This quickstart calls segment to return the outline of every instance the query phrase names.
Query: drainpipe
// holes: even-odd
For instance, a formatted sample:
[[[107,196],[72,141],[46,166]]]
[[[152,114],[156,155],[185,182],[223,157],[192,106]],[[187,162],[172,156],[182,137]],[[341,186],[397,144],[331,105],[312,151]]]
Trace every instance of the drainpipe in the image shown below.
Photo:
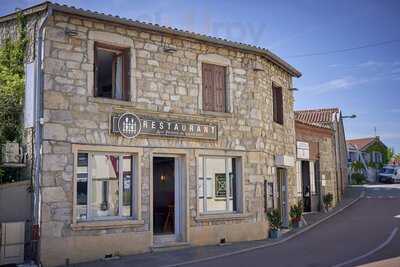
[[[44,29],[49,17],[52,15],[52,9],[50,5],[48,5],[46,14],[39,27],[36,43],[37,47],[36,52],[35,81],[34,115],[35,119],[34,130],[35,128],[34,159],[34,175],[33,190],[34,188],[33,197],[33,215],[32,236],[33,246],[36,258],[36,262],[40,263],[39,243],[40,233],[41,209],[41,184],[40,186],[41,179],[42,157],[42,138],[43,116],[43,72],[42,68],[43,62],[43,50],[44,52],[43,37]]]

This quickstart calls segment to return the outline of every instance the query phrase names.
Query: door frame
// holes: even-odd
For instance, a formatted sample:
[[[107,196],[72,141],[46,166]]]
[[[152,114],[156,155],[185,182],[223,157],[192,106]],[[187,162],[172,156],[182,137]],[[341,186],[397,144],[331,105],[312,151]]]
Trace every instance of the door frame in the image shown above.
[[[164,157],[175,158],[174,164],[175,182],[175,209],[174,213],[175,219],[175,231],[174,235],[177,242],[184,242],[189,240],[188,218],[189,214],[188,210],[189,204],[189,188],[187,176],[188,164],[188,155],[186,152],[175,149],[155,149],[150,154],[150,189],[149,200],[150,198],[149,207],[150,207],[149,214],[150,220],[149,229],[151,236],[151,245],[154,244],[154,236],[156,236],[153,231],[153,219],[154,211],[153,202],[154,186],[153,181],[154,177],[153,166],[153,158],[158,157]]]
[[[277,167],[276,170],[277,187],[279,195],[279,203],[278,203],[281,214],[282,222],[282,226],[286,228],[289,227],[289,223],[288,212],[289,211],[288,204],[288,177],[287,173],[288,171],[286,168],[282,167]],[[279,176],[279,170],[283,171],[283,177]]]

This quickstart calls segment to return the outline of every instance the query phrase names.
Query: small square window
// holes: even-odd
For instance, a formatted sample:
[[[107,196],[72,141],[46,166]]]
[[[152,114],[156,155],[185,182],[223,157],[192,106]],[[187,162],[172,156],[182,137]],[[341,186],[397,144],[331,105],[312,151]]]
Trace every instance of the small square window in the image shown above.
[[[129,77],[130,59],[130,52],[129,48],[122,48],[101,44],[95,43],[95,96],[98,97],[108,98],[128,101],[130,96],[130,81]]]

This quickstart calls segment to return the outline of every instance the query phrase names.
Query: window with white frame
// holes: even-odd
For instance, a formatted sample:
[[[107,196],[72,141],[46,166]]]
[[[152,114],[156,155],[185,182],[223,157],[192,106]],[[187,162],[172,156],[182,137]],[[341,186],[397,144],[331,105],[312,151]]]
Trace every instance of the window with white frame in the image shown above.
[[[228,157],[206,156],[202,156],[198,158],[198,204],[200,213],[219,212],[234,212],[238,211],[238,197],[240,185],[239,181],[240,179],[239,171],[241,162],[239,157]]]
[[[97,152],[78,152],[77,157],[76,182],[76,217],[77,221],[83,221],[107,219],[118,218],[130,218],[134,217],[134,208],[135,168],[135,156],[128,154],[109,153]]]

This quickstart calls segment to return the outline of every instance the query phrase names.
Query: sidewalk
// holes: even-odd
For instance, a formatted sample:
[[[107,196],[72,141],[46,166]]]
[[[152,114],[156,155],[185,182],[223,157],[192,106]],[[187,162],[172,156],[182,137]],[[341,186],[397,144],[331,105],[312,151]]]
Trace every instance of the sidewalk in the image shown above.
[[[253,250],[258,248],[272,246],[280,244],[312,228],[317,224],[330,216],[334,216],[335,213],[346,207],[358,198],[364,189],[361,187],[349,187],[346,191],[344,198],[339,205],[327,213],[321,213],[309,214],[306,219],[308,225],[303,228],[286,232],[279,240],[271,240],[269,239],[256,241],[240,242],[223,245],[217,245],[197,247],[191,247],[179,250],[171,251],[148,253],[130,256],[126,256],[113,260],[101,260],[93,262],[78,264],[73,266],[89,267],[102,266],[138,266],[142,267],[159,266],[175,266],[181,263],[195,261],[211,257],[220,257],[226,255],[245,253],[247,251]]]

